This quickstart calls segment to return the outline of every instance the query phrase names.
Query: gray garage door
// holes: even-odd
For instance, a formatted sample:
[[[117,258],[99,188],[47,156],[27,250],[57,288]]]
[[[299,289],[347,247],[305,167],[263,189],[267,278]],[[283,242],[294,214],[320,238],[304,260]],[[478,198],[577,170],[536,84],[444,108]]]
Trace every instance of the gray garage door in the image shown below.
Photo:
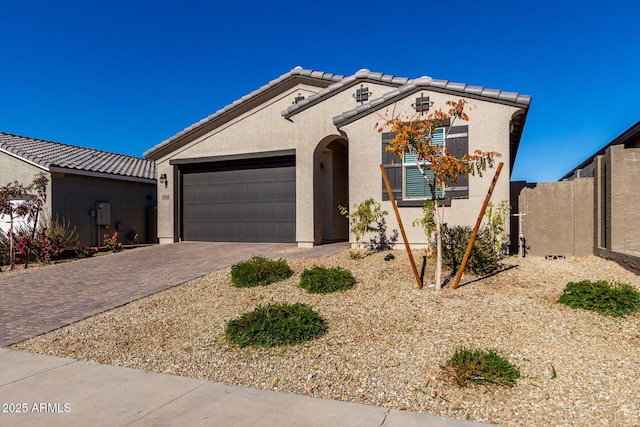
[[[182,232],[184,240],[193,241],[275,242],[295,242],[295,161],[293,157],[283,157],[264,160],[221,162],[204,166],[182,168]]]

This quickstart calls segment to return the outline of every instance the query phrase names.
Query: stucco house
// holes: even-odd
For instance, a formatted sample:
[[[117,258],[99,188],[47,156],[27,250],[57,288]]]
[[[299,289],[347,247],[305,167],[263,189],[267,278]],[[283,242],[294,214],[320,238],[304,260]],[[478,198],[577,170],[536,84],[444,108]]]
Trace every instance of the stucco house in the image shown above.
[[[411,245],[421,245],[426,242],[422,231],[409,225],[420,213],[426,193],[416,180],[415,166],[390,157],[384,146],[392,138],[388,132],[379,133],[375,127],[392,114],[410,117],[420,110],[446,108],[445,101],[463,98],[468,101],[470,122],[457,122],[449,131],[447,139],[451,151],[460,154],[476,150],[501,152],[505,167],[494,192],[494,200],[508,200],[510,174],[523,130],[531,96],[423,77],[412,79],[362,69],[349,77],[297,67],[148,150],[143,156],[156,162],[160,179],[158,186],[158,236],[161,244],[184,240],[270,242],[296,242],[302,247],[349,239],[348,224],[338,211],[338,205],[351,206],[371,197],[383,203],[383,207],[391,213],[379,166],[383,163],[388,172]],[[451,224],[474,224],[491,179],[472,176],[447,189],[447,222]],[[398,226],[392,213],[386,221],[390,230]]]
[[[155,212],[156,198],[156,174],[154,162],[146,159],[0,132],[0,185],[5,185],[15,180],[26,185],[31,183],[36,174],[44,172],[49,180],[47,191],[47,203],[44,210],[51,218],[68,221],[76,230],[79,242],[88,245],[102,245],[102,234],[119,232],[119,241],[126,243],[156,242]]]

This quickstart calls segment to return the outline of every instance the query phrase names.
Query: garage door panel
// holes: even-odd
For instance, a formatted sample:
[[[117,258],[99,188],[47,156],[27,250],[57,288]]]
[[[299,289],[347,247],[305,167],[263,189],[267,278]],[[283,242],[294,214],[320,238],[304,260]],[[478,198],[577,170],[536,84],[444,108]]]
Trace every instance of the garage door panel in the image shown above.
[[[184,217],[185,221],[192,222],[211,222],[211,218],[216,218],[216,222],[237,223],[252,222],[259,222],[272,223],[274,219],[278,221],[284,219],[295,220],[295,209],[288,203],[271,203],[267,204],[261,203],[233,203],[203,204],[195,208],[185,210]]]
[[[214,164],[196,169],[182,171],[182,216],[183,236],[184,240],[207,241],[289,242],[295,242],[295,168],[294,157],[251,163],[236,163]]]

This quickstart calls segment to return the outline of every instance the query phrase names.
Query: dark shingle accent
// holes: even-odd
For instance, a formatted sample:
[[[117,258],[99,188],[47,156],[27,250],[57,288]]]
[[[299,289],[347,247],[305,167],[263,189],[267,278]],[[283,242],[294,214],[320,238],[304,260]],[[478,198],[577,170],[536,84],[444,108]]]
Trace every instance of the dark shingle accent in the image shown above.
[[[148,179],[156,179],[156,167],[153,161],[132,156],[108,152],[22,136],[0,132],[0,150],[34,164],[46,170],[57,168],[68,169],[71,174],[74,170],[88,172],[101,173],[125,177]]]

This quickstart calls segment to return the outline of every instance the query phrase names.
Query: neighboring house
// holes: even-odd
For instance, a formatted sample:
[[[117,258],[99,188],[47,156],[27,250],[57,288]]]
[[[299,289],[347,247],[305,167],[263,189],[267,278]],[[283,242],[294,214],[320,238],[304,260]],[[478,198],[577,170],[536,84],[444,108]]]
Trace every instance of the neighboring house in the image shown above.
[[[476,150],[501,152],[505,166],[493,196],[495,200],[509,199],[509,177],[523,129],[531,96],[423,77],[411,79],[362,70],[348,77],[297,67],[145,152],[144,156],[155,161],[161,181],[158,185],[158,230],[160,244],[183,240],[269,242],[296,242],[302,247],[349,239],[348,222],[338,213],[338,205],[351,206],[371,197],[379,201],[390,214],[387,220],[389,231],[398,227],[383,183],[379,165],[384,164],[390,178],[410,243],[423,246],[425,238],[421,229],[410,226],[413,220],[422,215],[421,208],[428,191],[412,166],[390,156],[385,147],[391,137],[389,133],[379,133],[376,128],[394,113],[408,118],[416,114],[416,109],[446,109],[446,101],[464,98],[468,101],[470,122],[456,122],[447,138],[450,150],[459,155]],[[474,224],[494,173],[488,171],[484,178],[472,176],[447,189],[448,203],[446,221],[451,224]]]
[[[637,187],[640,182],[640,121],[631,127],[556,182],[531,184],[515,183],[515,192],[519,194],[519,212],[523,213],[523,231],[531,255],[542,255],[582,256],[592,254],[614,261],[640,274],[640,192]]]
[[[80,243],[90,245],[102,245],[102,234],[119,232],[119,241],[126,243],[156,242],[155,216],[156,194],[155,164],[150,160],[0,132],[0,185],[5,185],[15,180],[25,185],[30,185],[37,173],[44,172],[49,179],[45,213],[52,218],[67,221],[75,228]]]

